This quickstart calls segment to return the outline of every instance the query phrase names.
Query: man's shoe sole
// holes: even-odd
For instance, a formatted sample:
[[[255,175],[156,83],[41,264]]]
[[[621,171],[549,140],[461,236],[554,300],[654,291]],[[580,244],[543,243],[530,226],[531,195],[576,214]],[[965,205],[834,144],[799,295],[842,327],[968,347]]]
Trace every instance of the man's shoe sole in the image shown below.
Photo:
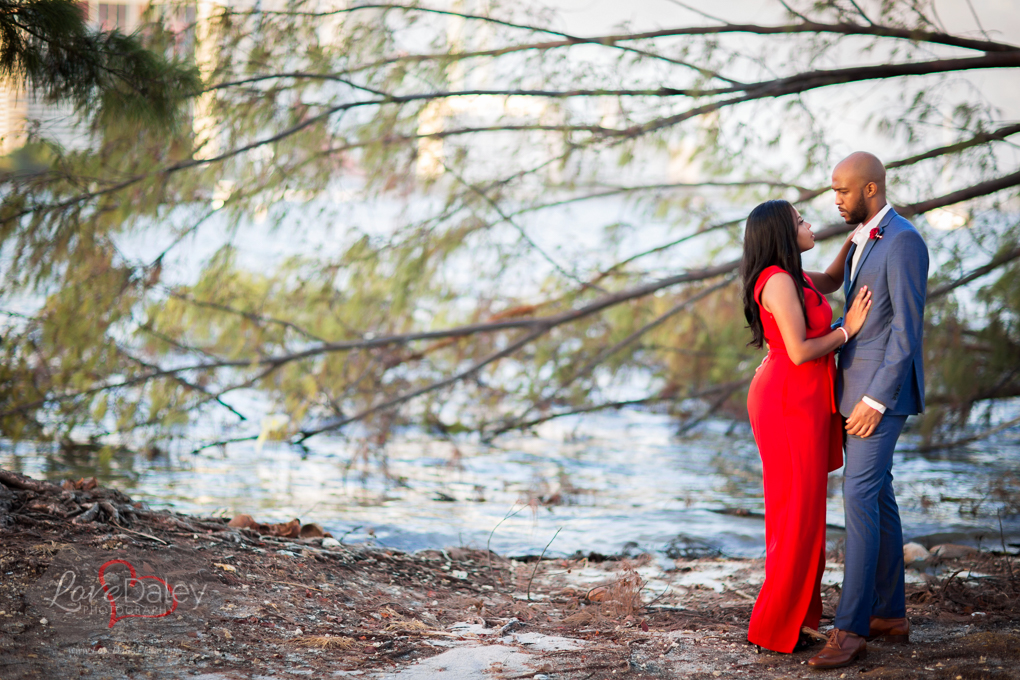
[[[818,665],[812,665],[809,660],[807,665],[812,668],[818,670],[826,670],[840,668],[848,666],[857,661],[866,659],[867,655],[867,650],[865,647],[857,654],[853,656],[844,662],[836,664]]]

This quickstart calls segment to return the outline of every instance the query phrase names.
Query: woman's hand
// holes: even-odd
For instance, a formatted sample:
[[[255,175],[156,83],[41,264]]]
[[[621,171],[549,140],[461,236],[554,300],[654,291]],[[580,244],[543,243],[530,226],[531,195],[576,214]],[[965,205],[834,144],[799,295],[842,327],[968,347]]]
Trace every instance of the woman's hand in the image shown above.
[[[845,315],[844,326],[850,337],[857,335],[863,326],[870,310],[871,306],[871,292],[866,286],[862,286],[855,297],[849,309]]]

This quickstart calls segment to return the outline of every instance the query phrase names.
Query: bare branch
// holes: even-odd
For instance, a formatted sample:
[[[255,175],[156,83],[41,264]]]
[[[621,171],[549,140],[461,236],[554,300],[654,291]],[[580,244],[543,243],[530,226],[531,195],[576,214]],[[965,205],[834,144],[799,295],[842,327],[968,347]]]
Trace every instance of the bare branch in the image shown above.
[[[449,16],[488,23],[510,28],[556,36],[564,38],[560,46],[588,44],[628,52],[682,66],[698,72],[703,75],[733,83],[737,82],[710,70],[692,63],[618,43],[627,40],[614,40],[607,42],[601,37],[586,38],[543,27],[516,23],[487,16],[425,7],[390,4],[364,4],[354,7],[331,10],[325,12],[255,11],[260,14],[269,15],[303,16],[316,17],[337,15],[374,9],[400,10]],[[462,52],[457,54],[435,55],[427,55],[425,59],[416,59],[416,55],[404,56],[377,61],[349,71],[350,73],[404,61],[422,61],[434,59],[455,60],[480,56],[497,56],[483,52]],[[537,49],[525,45],[524,50]],[[516,48],[509,51],[523,51]]]
[[[1002,141],[1010,136],[1020,133],[1020,124],[1002,126],[996,130],[988,132],[981,132],[966,140],[950,145],[934,148],[924,153],[886,164],[886,169],[893,169],[910,165],[936,157],[960,152],[969,148],[986,144],[993,141]]]
[[[1020,424],[1020,417],[1010,420],[972,435],[953,440],[943,442],[924,444],[917,447],[916,451],[925,452],[961,447],[967,444],[987,438],[1012,427]]]
[[[1020,51],[1020,46],[998,42],[972,39],[940,32],[907,29],[885,26],[865,26],[853,23],[826,24],[806,21],[801,23],[776,26],[766,26],[751,24],[727,24],[720,26],[704,26],[684,27],[637,33],[612,34],[586,38],[572,37],[562,40],[527,43],[485,50],[460,52],[456,54],[442,53],[393,56],[346,70],[348,74],[397,63],[459,60],[482,57],[495,57],[523,51],[545,51],[587,44],[617,49],[621,43],[685,36],[709,36],[736,33],[745,33],[763,36],[809,34],[825,34],[902,39],[917,43],[939,44],[988,53]],[[732,82],[715,72],[708,72],[708,75]]]
[[[747,93],[742,96],[718,100],[712,103],[689,109],[681,113],[632,127],[614,134],[635,137],[653,131],[672,126],[694,117],[757,99],[781,97],[839,84],[855,82],[979,69],[1008,68],[1020,67],[1020,50],[1010,52],[990,53],[980,57],[956,59],[946,59],[875,66],[866,66],[800,73],[792,76],[748,85],[744,87],[727,88],[716,90],[712,94],[741,91]]]
[[[443,167],[459,182],[483,199],[498,215],[501,221],[505,222],[514,228],[525,242],[557,271],[565,277],[579,284],[584,288],[591,286],[567,270],[543,249],[529,236],[524,228],[514,220],[512,216],[507,215],[487,193],[475,185],[466,181],[461,175],[444,163]],[[592,286],[601,292],[606,292],[596,286]]]
[[[735,383],[730,383],[728,389],[722,391],[720,395],[710,403],[705,412],[684,422],[678,430],[677,435],[684,435],[706,419],[710,417],[720,409],[731,396],[740,389],[750,383],[753,377],[753,375]]]
[[[277,11],[260,9],[238,14],[250,14],[322,17],[378,9],[437,14],[490,23],[506,27],[564,37],[564,41],[554,46],[586,44],[615,47],[617,43],[686,35],[711,35],[731,33],[750,33],[760,35],[811,33],[826,33],[895,38],[918,42],[941,44],[986,52],[1018,50],[1018,46],[986,40],[975,40],[942,32],[933,32],[872,24],[868,26],[852,23],[826,24],[812,21],[791,10],[793,14],[804,19],[803,23],[777,26],[766,26],[751,24],[733,24],[678,3],[676,3],[709,18],[721,22],[720,26],[684,27],[637,33],[612,34],[586,37],[575,36],[544,27],[516,23],[487,16],[425,7],[386,3],[365,4],[320,12]]]
[[[876,25],[874,21],[871,20],[856,1],[857,0],[849,0],[853,6],[865,21],[867,21],[869,25],[874,26]],[[987,34],[985,37],[988,38]]]
[[[909,206],[904,206],[901,214],[908,216],[919,214],[941,207],[958,203],[1020,185],[1020,170],[1011,174],[981,183],[938,197]]]
[[[1016,247],[999,254],[986,264],[980,267],[975,268],[963,276],[953,281],[939,286],[928,292],[927,299],[931,300],[947,294],[953,290],[967,284],[1016,259],[1020,258],[1020,247]]]
[[[980,31],[986,40],[990,40],[990,37],[984,28],[980,19],[971,1],[972,0],[967,0],[967,4],[974,19]]]

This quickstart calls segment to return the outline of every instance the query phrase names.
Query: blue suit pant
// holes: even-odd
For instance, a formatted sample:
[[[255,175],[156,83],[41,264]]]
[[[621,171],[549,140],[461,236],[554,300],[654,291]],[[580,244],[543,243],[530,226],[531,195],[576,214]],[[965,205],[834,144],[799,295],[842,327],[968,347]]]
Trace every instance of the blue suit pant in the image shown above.
[[[834,626],[867,637],[870,617],[900,618],[905,616],[903,541],[899,513],[893,490],[892,461],[895,445],[907,416],[884,415],[874,433],[866,438],[847,435],[843,488],[846,530],[844,583]]]

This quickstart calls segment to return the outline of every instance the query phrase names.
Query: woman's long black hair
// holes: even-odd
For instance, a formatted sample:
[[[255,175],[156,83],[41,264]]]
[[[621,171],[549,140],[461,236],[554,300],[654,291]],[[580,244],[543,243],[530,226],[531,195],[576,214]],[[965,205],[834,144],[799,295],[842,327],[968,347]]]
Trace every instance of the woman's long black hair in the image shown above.
[[[765,340],[760,308],[754,297],[754,289],[760,274],[769,266],[776,265],[790,274],[797,285],[798,296],[807,325],[807,315],[804,297],[804,282],[800,251],[797,242],[798,226],[792,204],[784,200],[769,200],[755,207],[747,217],[743,246],[743,254],[740,270],[743,286],[744,313],[753,337],[749,345],[762,349]]]

